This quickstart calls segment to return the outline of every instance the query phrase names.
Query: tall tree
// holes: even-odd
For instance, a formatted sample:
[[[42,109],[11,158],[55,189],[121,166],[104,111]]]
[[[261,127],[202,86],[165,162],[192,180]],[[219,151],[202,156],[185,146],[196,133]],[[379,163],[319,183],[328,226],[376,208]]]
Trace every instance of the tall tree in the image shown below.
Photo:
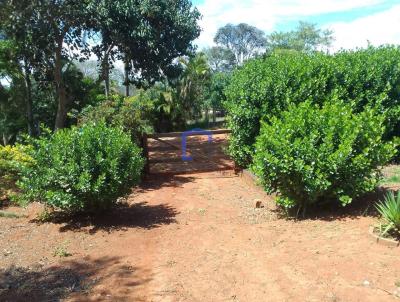
[[[236,25],[228,24],[223,27],[219,28],[215,37],[214,40],[215,43],[228,49],[233,53],[235,57],[235,61],[237,65],[242,65],[244,61],[251,58],[255,56],[259,53],[265,48],[267,40],[263,31],[253,26],[243,23]]]
[[[16,60],[16,47],[10,40],[0,40],[0,119],[0,139],[5,146],[14,138],[16,133],[22,129],[26,128],[23,110],[26,97],[26,89],[24,79],[24,74],[21,66]]]
[[[14,12],[13,7],[5,1],[0,3],[0,32],[2,32],[1,39],[3,42],[3,46],[9,45],[6,47],[1,47],[2,59],[4,59],[5,54],[8,58],[8,61],[6,70],[13,75],[10,76],[14,81],[18,81],[19,79],[23,79],[23,83],[21,88],[25,91],[24,101],[25,105],[25,111],[28,133],[33,136],[36,134],[33,113],[32,86],[32,74],[34,69],[39,65],[41,60],[43,59],[42,52],[37,49],[34,42],[40,41],[39,37],[35,36],[31,30],[25,28],[21,22],[10,22],[10,17]],[[24,19],[32,13],[29,7],[25,7],[23,14]],[[16,2],[15,6],[20,7],[21,3]]]
[[[63,61],[88,58],[90,50],[86,33],[98,33],[101,38],[100,56],[103,77],[105,81],[106,93],[109,94],[109,72],[115,59],[123,59],[126,64],[126,94],[129,94],[129,83],[150,83],[162,77],[176,72],[177,66],[173,61],[178,57],[191,53],[194,49],[191,43],[199,35],[200,31],[197,22],[200,16],[199,12],[193,8],[190,0],[160,0],[154,1],[118,0],[114,1],[108,0],[17,0],[2,0],[1,5],[2,11],[9,11],[1,22],[7,24],[12,33],[16,27],[23,32],[29,32],[33,38],[29,40],[36,55],[39,51],[44,55],[40,74],[47,80],[53,81],[57,92],[58,106],[55,122],[55,129],[64,128],[66,124],[67,115],[70,105],[67,93],[65,80],[62,75]],[[26,35],[16,35],[16,40],[26,42]]]
[[[200,17],[198,10],[194,8],[189,0],[155,0],[149,1],[115,0],[101,0],[98,8],[100,19],[98,30],[101,34],[101,44],[95,48],[97,53],[101,60],[102,73],[106,84],[106,94],[109,94],[109,73],[113,66],[114,61],[118,58],[124,61],[125,69],[125,75],[126,95],[129,95],[129,84],[135,84],[152,83],[164,76],[175,75],[177,66],[173,61],[179,57],[191,54],[195,50],[191,42],[199,36],[200,29],[197,23]]]
[[[333,35],[333,31],[328,29],[324,30],[319,29],[316,24],[305,22],[300,21],[297,28],[295,30],[287,32],[274,32],[268,36],[268,51],[272,51],[278,49],[287,49],[299,51],[304,52],[311,52],[319,50],[328,50],[330,47],[334,39]]]
[[[178,81],[176,88],[177,99],[183,111],[184,116],[186,120],[192,119],[197,117],[201,110],[201,107],[205,97],[205,89],[209,86],[209,82],[211,78],[211,73],[206,56],[202,53],[198,53],[195,57],[189,58],[181,58],[180,62],[183,68],[183,72]]]
[[[232,70],[232,69],[235,65],[235,57],[232,51],[231,50],[224,47],[219,46],[215,46],[213,47],[207,48],[203,51],[207,58],[210,66],[213,71],[216,72],[224,72]]]
[[[95,21],[95,14],[93,14],[94,1],[90,0],[61,0],[57,1],[49,0],[3,0],[8,9],[13,12],[6,17],[4,22],[8,24],[12,34],[14,28],[18,28],[22,32],[30,33],[31,37],[32,48],[35,52],[44,54],[43,63],[51,73],[51,77],[55,85],[58,98],[58,107],[55,122],[55,129],[59,129],[65,127],[69,106],[65,83],[62,74],[63,60],[69,60],[84,55],[88,54],[88,46],[84,38],[83,32],[92,28]],[[18,36],[15,37],[18,42],[27,43],[26,35]]]
[[[210,85],[209,94],[208,99],[209,97],[209,102],[211,106],[213,114],[213,123],[217,122],[216,121],[216,111],[222,109],[223,109],[223,104],[226,100],[226,96],[225,95],[224,90],[229,84],[231,73],[221,72],[216,72],[212,74]]]

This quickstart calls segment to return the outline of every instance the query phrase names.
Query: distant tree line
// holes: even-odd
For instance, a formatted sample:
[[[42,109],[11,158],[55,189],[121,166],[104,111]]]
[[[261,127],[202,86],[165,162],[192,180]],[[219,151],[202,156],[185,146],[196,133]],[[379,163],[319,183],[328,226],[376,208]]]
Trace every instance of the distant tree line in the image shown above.
[[[334,40],[333,33],[330,29],[323,30],[319,29],[316,24],[300,21],[296,29],[288,32],[276,31],[268,35],[263,31],[253,26],[243,23],[235,25],[229,24],[219,28],[214,38],[215,46],[204,49],[210,63],[211,68],[215,71],[227,71],[233,69],[234,67],[243,65],[244,61],[259,56],[263,54],[281,50],[289,50],[309,53],[316,51],[328,51]]]

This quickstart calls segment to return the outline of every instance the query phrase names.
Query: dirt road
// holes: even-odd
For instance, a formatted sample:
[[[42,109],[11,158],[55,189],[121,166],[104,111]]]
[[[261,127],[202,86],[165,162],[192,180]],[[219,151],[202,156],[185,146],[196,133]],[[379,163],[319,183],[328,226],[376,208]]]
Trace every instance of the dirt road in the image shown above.
[[[212,172],[182,176],[153,176],[131,194],[125,204],[100,217],[59,217],[45,224],[36,220],[41,207],[35,203],[26,209],[12,208],[7,209],[28,216],[24,218],[0,218],[0,301],[40,301],[185,301],[189,302],[204,301],[363,301],[397,301],[396,295],[400,293],[400,249],[377,245],[368,234],[368,227],[378,220],[367,211],[364,202],[346,209],[318,213],[318,217],[296,222],[280,218],[269,197],[230,172]],[[254,202],[262,198],[265,208],[256,209]]]

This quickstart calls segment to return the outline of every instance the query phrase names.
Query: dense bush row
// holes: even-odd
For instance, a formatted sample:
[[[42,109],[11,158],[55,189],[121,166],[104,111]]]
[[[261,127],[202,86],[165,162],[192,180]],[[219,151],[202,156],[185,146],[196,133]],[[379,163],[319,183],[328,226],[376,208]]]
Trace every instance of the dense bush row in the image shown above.
[[[112,128],[102,124],[88,124],[79,128],[75,127],[58,131],[48,138],[41,138],[34,141],[34,147],[30,153],[36,164],[22,169],[19,185],[23,193],[22,198],[27,201],[41,201],[48,205],[68,212],[89,211],[97,211],[109,208],[133,185],[138,183],[144,163],[140,150],[131,140],[130,136],[120,128]]]
[[[260,119],[268,121],[272,117],[277,115],[291,104],[298,104],[307,100],[315,104],[322,104],[334,96],[352,104],[357,113],[368,105],[373,106],[378,102],[380,111],[387,111],[385,122],[386,128],[385,137],[390,138],[399,133],[400,127],[399,119],[400,107],[400,48],[394,47],[385,47],[375,48],[371,47],[363,50],[340,52],[334,55],[326,55],[321,53],[305,54],[294,52],[286,52],[274,53],[264,58],[250,61],[242,68],[234,73],[230,84],[226,90],[227,99],[226,106],[229,113],[229,125],[233,132],[230,145],[230,153],[239,164],[247,166],[251,163],[254,150],[254,143],[260,131]]]
[[[379,176],[377,168],[387,163],[395,153],[395,144],[390,142],[383,142],[382,138],[385,128],[383,124],[385,117],[371,109],[367,109],[357,114],[353,112],[351,105],[347,105],[340,101],[333,99],[320,108],[309,101],[296,105],[289,105],[288,111],[283,112],[280,117],[272,117],[269,123],[263,123],[261,127],[261,133],[255,145],[255,152],[253,169],[269,192],[279,192],[278,203],[287,208],[291,208],[297,205],[299,210],[305,210],[307,206],[324,203],[331,201],[339,201],[343,205],[347,205],[356,197],[363,193],[373,190],[379,181]]]

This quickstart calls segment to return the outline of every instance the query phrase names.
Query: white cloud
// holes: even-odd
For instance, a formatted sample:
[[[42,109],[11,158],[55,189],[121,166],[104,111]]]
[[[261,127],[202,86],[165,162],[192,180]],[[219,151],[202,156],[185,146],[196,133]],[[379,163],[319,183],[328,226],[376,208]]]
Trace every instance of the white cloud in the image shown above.
[[[336,12],[343,12],[348,10],[376,5],[384,2],[384,0],[287,0],[271,0],[267,1],[263,0],[205,0],[203,4],[199,5],[198,7],[204,18],[200,22],[203,31],[196,43],[201,47],[208,46],[213,44],[213,38],[218,28],[228,23],[237,24],[243,22],[253,25],[267,32],[273,31],[278,23],[287,20],[300,20],[306,17],[320,14]],[[334,24],[336,30],[340,33],[345,24]],[[386,24],[393,21],[393,16],[391,20],[386,20]],[[396,28],[392,27],[393,31]]]
[[[384,44],[400,44],[400,5],[397,5],[388,10],[365,17],[349,22],[341,22],[328,25],[328,27],[334,30],[336,39],[333,46],[334,50],[337,50],[341,48],[350,49],[348,48],[365,47],[368,45],[368,41],[373,45],[377,46]]]

